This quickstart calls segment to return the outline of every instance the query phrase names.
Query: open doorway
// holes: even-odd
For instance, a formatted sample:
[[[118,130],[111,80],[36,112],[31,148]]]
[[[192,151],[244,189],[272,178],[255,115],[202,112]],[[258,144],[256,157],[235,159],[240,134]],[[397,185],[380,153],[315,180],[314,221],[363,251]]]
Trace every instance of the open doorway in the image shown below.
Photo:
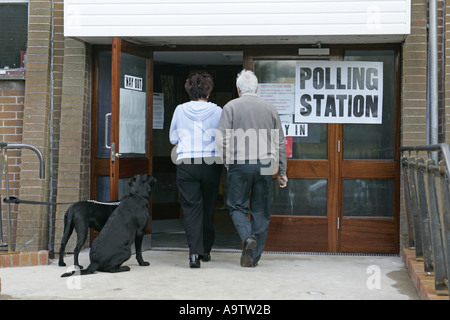
[[[200,71],[208,72],[214,78],[214,88],[209,100],[222,108],[230,100],[237,97],[235,82],[237,73],[241,71],[243,64],[243,53],[239,51],[155,51],[154,56],[153,78],[154,106],[153,135],[153,174],[158,180],[157,187],[152,196],[153,207],[152,212],[152,247],[187,247],[183,224],[183,214],[176,182],[176,166],[171,159],[171,153],[174,146],[169,143],[169,128],[175,108],[180,104],[190,100],[184,88],[185,80],[190,74]],[[240,247],[240,241],[230,217],[229,212],[225,207],[226,182],[222,181],[216,206],[215,219],[216,240],[214,248],[231,249]],[[222,178],[226,178],[225,169]]]

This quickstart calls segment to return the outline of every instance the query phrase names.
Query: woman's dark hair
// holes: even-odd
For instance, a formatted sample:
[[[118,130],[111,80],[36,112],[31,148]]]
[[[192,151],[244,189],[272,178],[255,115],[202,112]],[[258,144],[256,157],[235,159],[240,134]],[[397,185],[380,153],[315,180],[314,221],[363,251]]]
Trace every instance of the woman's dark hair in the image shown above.
[[[192,100],[207,99],[212,91],[214,84],[212,76],[205,72],[198,72],[186,79],[185,87],[186,91],[189,95]]]

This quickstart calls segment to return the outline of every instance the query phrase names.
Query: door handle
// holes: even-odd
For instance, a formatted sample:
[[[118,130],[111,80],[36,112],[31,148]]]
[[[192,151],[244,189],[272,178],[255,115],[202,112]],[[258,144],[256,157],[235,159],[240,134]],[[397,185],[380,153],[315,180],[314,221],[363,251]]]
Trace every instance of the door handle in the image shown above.
[[[110,150],[110,159],[113,163],[115,160],[115,156],[119,154],[116,154],[115,152],[115,143],[111,143],[111,145],[108,145],[109,130],[108,129],[109,120],[111,117],[111,113],[106,113],[105,116],[105,147]]]
[[[111,117],[111,113],[106,113],[105,116],[105,146],[107,149],[111,149],[111,145],[108,145],[109,130],[108,129],[109,120],[107,120]]]

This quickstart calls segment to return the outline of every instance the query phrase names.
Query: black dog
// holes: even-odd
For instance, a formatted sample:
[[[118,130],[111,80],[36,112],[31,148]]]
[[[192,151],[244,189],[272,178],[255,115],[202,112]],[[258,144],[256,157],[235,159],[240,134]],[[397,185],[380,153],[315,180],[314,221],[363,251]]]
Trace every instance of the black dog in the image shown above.
[[[94,241],[90,253],[90,264],[87,269],[81,270],[80,275],[91,274],[96,271],[115,272],[129,271],[130,267],[121,265],[131,257],[131,245],[135,241],[136,254],[136,258],[140,266],[147,266],[150,264],[142,259],[142,242],[149,215],[149,197],[156,183],[156,179],[150,175],[143,175],[137,175],[132,178],[130,184],[130,191],[122,199],[119,206],[113,213],[99,234]],[[75,274],[75,270],[71,272],[65,273],[61,277],[66,277]]]
[[[99,233],[112,213],[118,206],[118,202],[103,204],[92,201],[80,201],[71,205],[66,212],[64,216],[64,231],[59,252],[59,266],[67,266],[64,262],[64,254],[67,243],[74,229],[77,234],[77,242],[74,251],[74,265],[75,265],[82,269],[83,267],[79,265],[78,259],[79,251],[86,241],[88,233],[88,228],[92,228]]]

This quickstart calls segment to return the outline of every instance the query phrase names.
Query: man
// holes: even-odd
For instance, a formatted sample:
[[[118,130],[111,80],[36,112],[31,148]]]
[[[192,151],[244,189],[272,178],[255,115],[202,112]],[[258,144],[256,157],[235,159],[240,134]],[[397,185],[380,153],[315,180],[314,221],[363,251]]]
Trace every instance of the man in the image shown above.
[[[257,78],[252,71],[243,70],[238,76],[236,82],[239,98],[232,100],[224,106],[218,126],[216,141],[223,160],[228,170],[228,194],[227,201],[232,219],[239,235],[244,244],[240,262],[242,267],[252,267],[256,266],[264,249],[270,220],[270,190],[272,182],[272,175],[278,171],[278,184],[283,189],[287,184],[286,168],[287,163],[284,137],[279,116],[275,108],[269,103],[257,97],[258,82]],[[246,216],[250,213],[250,219]]]

